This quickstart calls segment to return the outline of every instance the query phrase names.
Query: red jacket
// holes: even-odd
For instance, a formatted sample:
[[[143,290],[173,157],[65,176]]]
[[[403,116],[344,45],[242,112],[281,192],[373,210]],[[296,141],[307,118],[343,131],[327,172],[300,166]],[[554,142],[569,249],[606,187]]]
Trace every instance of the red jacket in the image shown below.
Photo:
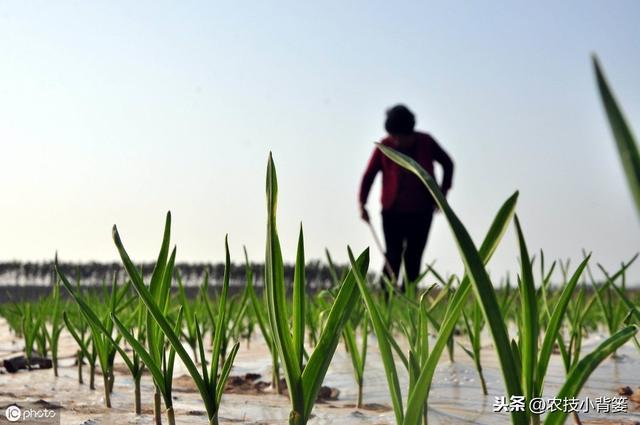
[[[359,195],[360,204],[365,205],[372,185],[378,171],[382,171],[382,192],[381,201],[384,212],[390,210],[408,212],[422,212],[433,208],[434,202],[427,189],[414,174],[406,170],[384,155],[379,149],[375,148],[362,179]],[[434,175],[434,161],[439,163],[443,169],[443,179],[441,187],[444,192],[448,191],[452,185],[453,163],[448,155],[431,136],[425,133],[415,132],[416,140],[413,147],[406,149],[398,149],[392,137],[387,137],[380,142],[385,145],[407,154],[419,163],[429,174]]]

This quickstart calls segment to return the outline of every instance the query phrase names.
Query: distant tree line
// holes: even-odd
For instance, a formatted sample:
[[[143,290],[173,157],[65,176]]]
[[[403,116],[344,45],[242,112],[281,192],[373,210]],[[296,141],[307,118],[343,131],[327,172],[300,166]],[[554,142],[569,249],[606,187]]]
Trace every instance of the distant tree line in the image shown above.
[[[27,262],[14,261],[10,262],[0,262],[0,285],[50,285],[54,278],[53,261],[47,262]],[[60,267],[67,277],[74,280],[79,279],[83,285],[100,285],[104,282],[110,282],[115,276],[119,280],[126,279],[126,273],[120,263],[112,262],[89,262],[81,263],[61,262]],[[224,271],[224,263],[177,263],[175,269],[180,275],[185,285],[199,285],[205,277],[205,270],[209,272],[210,285],[215,285],[222,280]],[[327,264],[319,261],[313,261],[306,264],[306,278],[310,285],[318,287],[328,287],[333,283],[331,273]],[[245,264],[231,264],[230,273],[230,280],[232,285],[242,285],[245,281]],[[251,263],[256,284],[261,285],[263,280],[264,267],[263,263]],[[138,264],[145,276],[150,276],[153,270],[153,262]],[[294,272],[294,264],[285,264],[285,277],[288,281],[292,281]],[[346,265],[336,265],[337,272],[340,277],[347,269]]]

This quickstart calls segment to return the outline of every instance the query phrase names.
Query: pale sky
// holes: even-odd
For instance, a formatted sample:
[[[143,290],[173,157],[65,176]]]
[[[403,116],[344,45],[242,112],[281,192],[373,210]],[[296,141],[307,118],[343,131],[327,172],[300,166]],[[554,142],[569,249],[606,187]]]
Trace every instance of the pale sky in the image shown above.
[[[233,260],[240,262],[244,243],[254,261],[263,260],[266,223],[264,185],[267,152],[274,151],[280,185],[279,224],[285,259],[293,261],[299,222],[305,227],[307,258],[322,258],[326,246],[338,262],[345,262],[347,243],[359,250],[371,244],[375,269],[382,264],[366,226],[359,220],[356,201],[360,178],[375,141],[383,137],[384,109],[398,102],[406,103],[418,116],[418,129],[432,133],[457,163],[450,202],[478,244],[501,203],[517,188],[521,191],[518,211],[531,252],[543,248],[547,258],[580,258],[582,248],[593,252],[594,259],[612,268],[640,250],[640,226],[595,86],[589,55],[596,51],[632,127],[640,129],[640,2],[618,0],[553,2],[385,2],[379,1],[275,2],[253,1],[229,2],[0,2],[0,136],[2,151],[0,158],[0,260],[50,260],[57,249],[62,260],[114,260],[118,257],[110,235],[115,222],[134,260],[153,260],[159,247],[165,211],[172,210],[179,261],[223,261],[224,235],[228,232]],[[436,217],[424,261],[436,260],[440,271],[461,273],[462,265],[443,216]],[[516,268],[518,252],[512,228],[489,266],[495,276]],[[379,186],[376,182],[368,204],[379,227]],[[638,283],[639,265],[628,279]]]

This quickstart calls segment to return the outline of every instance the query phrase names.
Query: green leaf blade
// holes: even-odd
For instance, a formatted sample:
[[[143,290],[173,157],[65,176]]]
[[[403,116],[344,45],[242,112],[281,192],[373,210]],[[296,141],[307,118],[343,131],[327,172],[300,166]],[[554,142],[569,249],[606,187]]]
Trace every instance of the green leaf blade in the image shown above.
[[[598,87],[603,105],[611,128],[629,187],[636,205],[637,211],[640,217],[640,155],[636,141],[612,92],[601,68],[597,57],[594,55],[592,59]]]

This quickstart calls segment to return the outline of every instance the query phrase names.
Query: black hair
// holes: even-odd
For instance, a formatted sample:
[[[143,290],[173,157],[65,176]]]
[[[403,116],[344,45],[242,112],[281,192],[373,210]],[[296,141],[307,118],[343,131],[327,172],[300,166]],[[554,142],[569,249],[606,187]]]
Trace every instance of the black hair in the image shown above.
[[[405,135],[413,133],[415,125],[415,115],[404,105],[398,104],[386,110],[385,130],[391,135]]]

